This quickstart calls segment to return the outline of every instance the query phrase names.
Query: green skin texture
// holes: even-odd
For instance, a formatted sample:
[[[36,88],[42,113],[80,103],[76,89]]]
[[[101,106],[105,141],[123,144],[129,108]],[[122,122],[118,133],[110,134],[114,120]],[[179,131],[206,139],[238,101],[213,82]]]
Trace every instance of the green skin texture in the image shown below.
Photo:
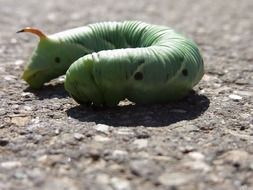
[[[126,98],[133,102],[141,104],[158,103],[165,103],[183,98],[200,80],[204,73],[203,59],[196,44],[191,40],[169,28],[164,26],[152,25],[136,21],[127,21],[123,22],[108,22],[93,24],[55,34],[41,39],[31,58],[24,72],[23,77],[29,84],[33,88],[39,88],[46,82],[50,80],[66,73],[65,88],[76,101],[81,104],[93,104],[97,106],[105,105],[108,106],[116,106],[122,100]]]

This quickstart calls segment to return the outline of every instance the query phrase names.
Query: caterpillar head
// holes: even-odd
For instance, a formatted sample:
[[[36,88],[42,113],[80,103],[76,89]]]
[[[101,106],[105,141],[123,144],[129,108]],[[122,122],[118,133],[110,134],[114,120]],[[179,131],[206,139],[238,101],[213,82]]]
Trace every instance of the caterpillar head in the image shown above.
[[[52,79],[64,74],[73,62],[84,54],[83,50],[79,46],[74,44],[66,43],[57,38],[53,36],[47,36],[39,30],[34,28],[26,28],[19,31],[17,33],[24,32],[28,32],[37,35],[40,39],[38,44],[28,62],[23,73],[22,78],[33,88],[37,89],[42,87],[44,83],[49,81]]]

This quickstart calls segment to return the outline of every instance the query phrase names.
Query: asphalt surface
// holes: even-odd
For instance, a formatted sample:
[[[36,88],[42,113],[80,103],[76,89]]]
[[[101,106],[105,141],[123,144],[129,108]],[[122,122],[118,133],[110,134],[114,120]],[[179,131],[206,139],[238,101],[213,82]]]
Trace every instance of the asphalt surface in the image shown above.
[[[32,1],[0,0],[0,109],[0,190],[22,190],[33,189],[60,190],[64,189],[73,190],[81,189],[90,190],[141,190],[145,189],[192,190],[253,190],[253,184],[253,46],[253,0],[213,0],[179,0],[175,1],[135,0],[122,1],[106,0],[78,0]],[[206,73],[202,80],[184,100],[166,105],[154,105],[146,106],[124,105],[114,108],[99,110],[80,106],[72,100],[64,90],[62,77],[50,82],[40,90],[36,91],[29,89],[26,83],[20,79],[26,61],[37,43],[37,38],[28,34],[16,35],[16,31],[27,26],[35,26],[47,33],[53,33],[90,23],[109,20],[142,20],[150,23],[167,25],[185,34],[195,40],[203,53]]]

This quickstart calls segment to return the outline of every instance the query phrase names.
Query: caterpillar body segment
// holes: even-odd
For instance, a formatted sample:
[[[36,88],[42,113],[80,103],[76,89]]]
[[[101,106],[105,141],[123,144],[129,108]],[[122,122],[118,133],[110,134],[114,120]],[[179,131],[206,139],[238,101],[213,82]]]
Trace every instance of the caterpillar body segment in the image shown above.
[[[124,22],[108,22],[93,24],[51,35],[41,39],[38,46],[30,60],[24,73],[23,77],[32,87],[39,88],[46,82],[66,72],[65,88],[78,103],[85,104],[89,104],[113,106],[117,105],[119,101],[126,98],[134,102],[143,104],[152,103],[162,103],[177,100],[183,97],[197,84],[204,74],[204,67],[202,57],[196,44],[191,40],[167,27],[147,24],[142,22],[134,21],[126,21]],[[37,71],[37,76],[32,75],[35,71]]]

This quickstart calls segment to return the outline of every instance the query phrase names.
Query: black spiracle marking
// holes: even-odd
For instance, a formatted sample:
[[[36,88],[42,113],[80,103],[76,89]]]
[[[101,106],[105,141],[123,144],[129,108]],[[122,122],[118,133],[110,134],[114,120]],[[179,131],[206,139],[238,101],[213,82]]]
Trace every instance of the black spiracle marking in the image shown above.
[[[143,73],[140,72],[136,72],[134,76],[134,79],[137,80],[143,80]]]
[[[188,76],[188,70],[187,69],[183,69],[182,72],[182,73],[184,76]]]
[[[60,57],[55,57],[55,59],[54,59],[56,63],[60,63],[61,61]]]

